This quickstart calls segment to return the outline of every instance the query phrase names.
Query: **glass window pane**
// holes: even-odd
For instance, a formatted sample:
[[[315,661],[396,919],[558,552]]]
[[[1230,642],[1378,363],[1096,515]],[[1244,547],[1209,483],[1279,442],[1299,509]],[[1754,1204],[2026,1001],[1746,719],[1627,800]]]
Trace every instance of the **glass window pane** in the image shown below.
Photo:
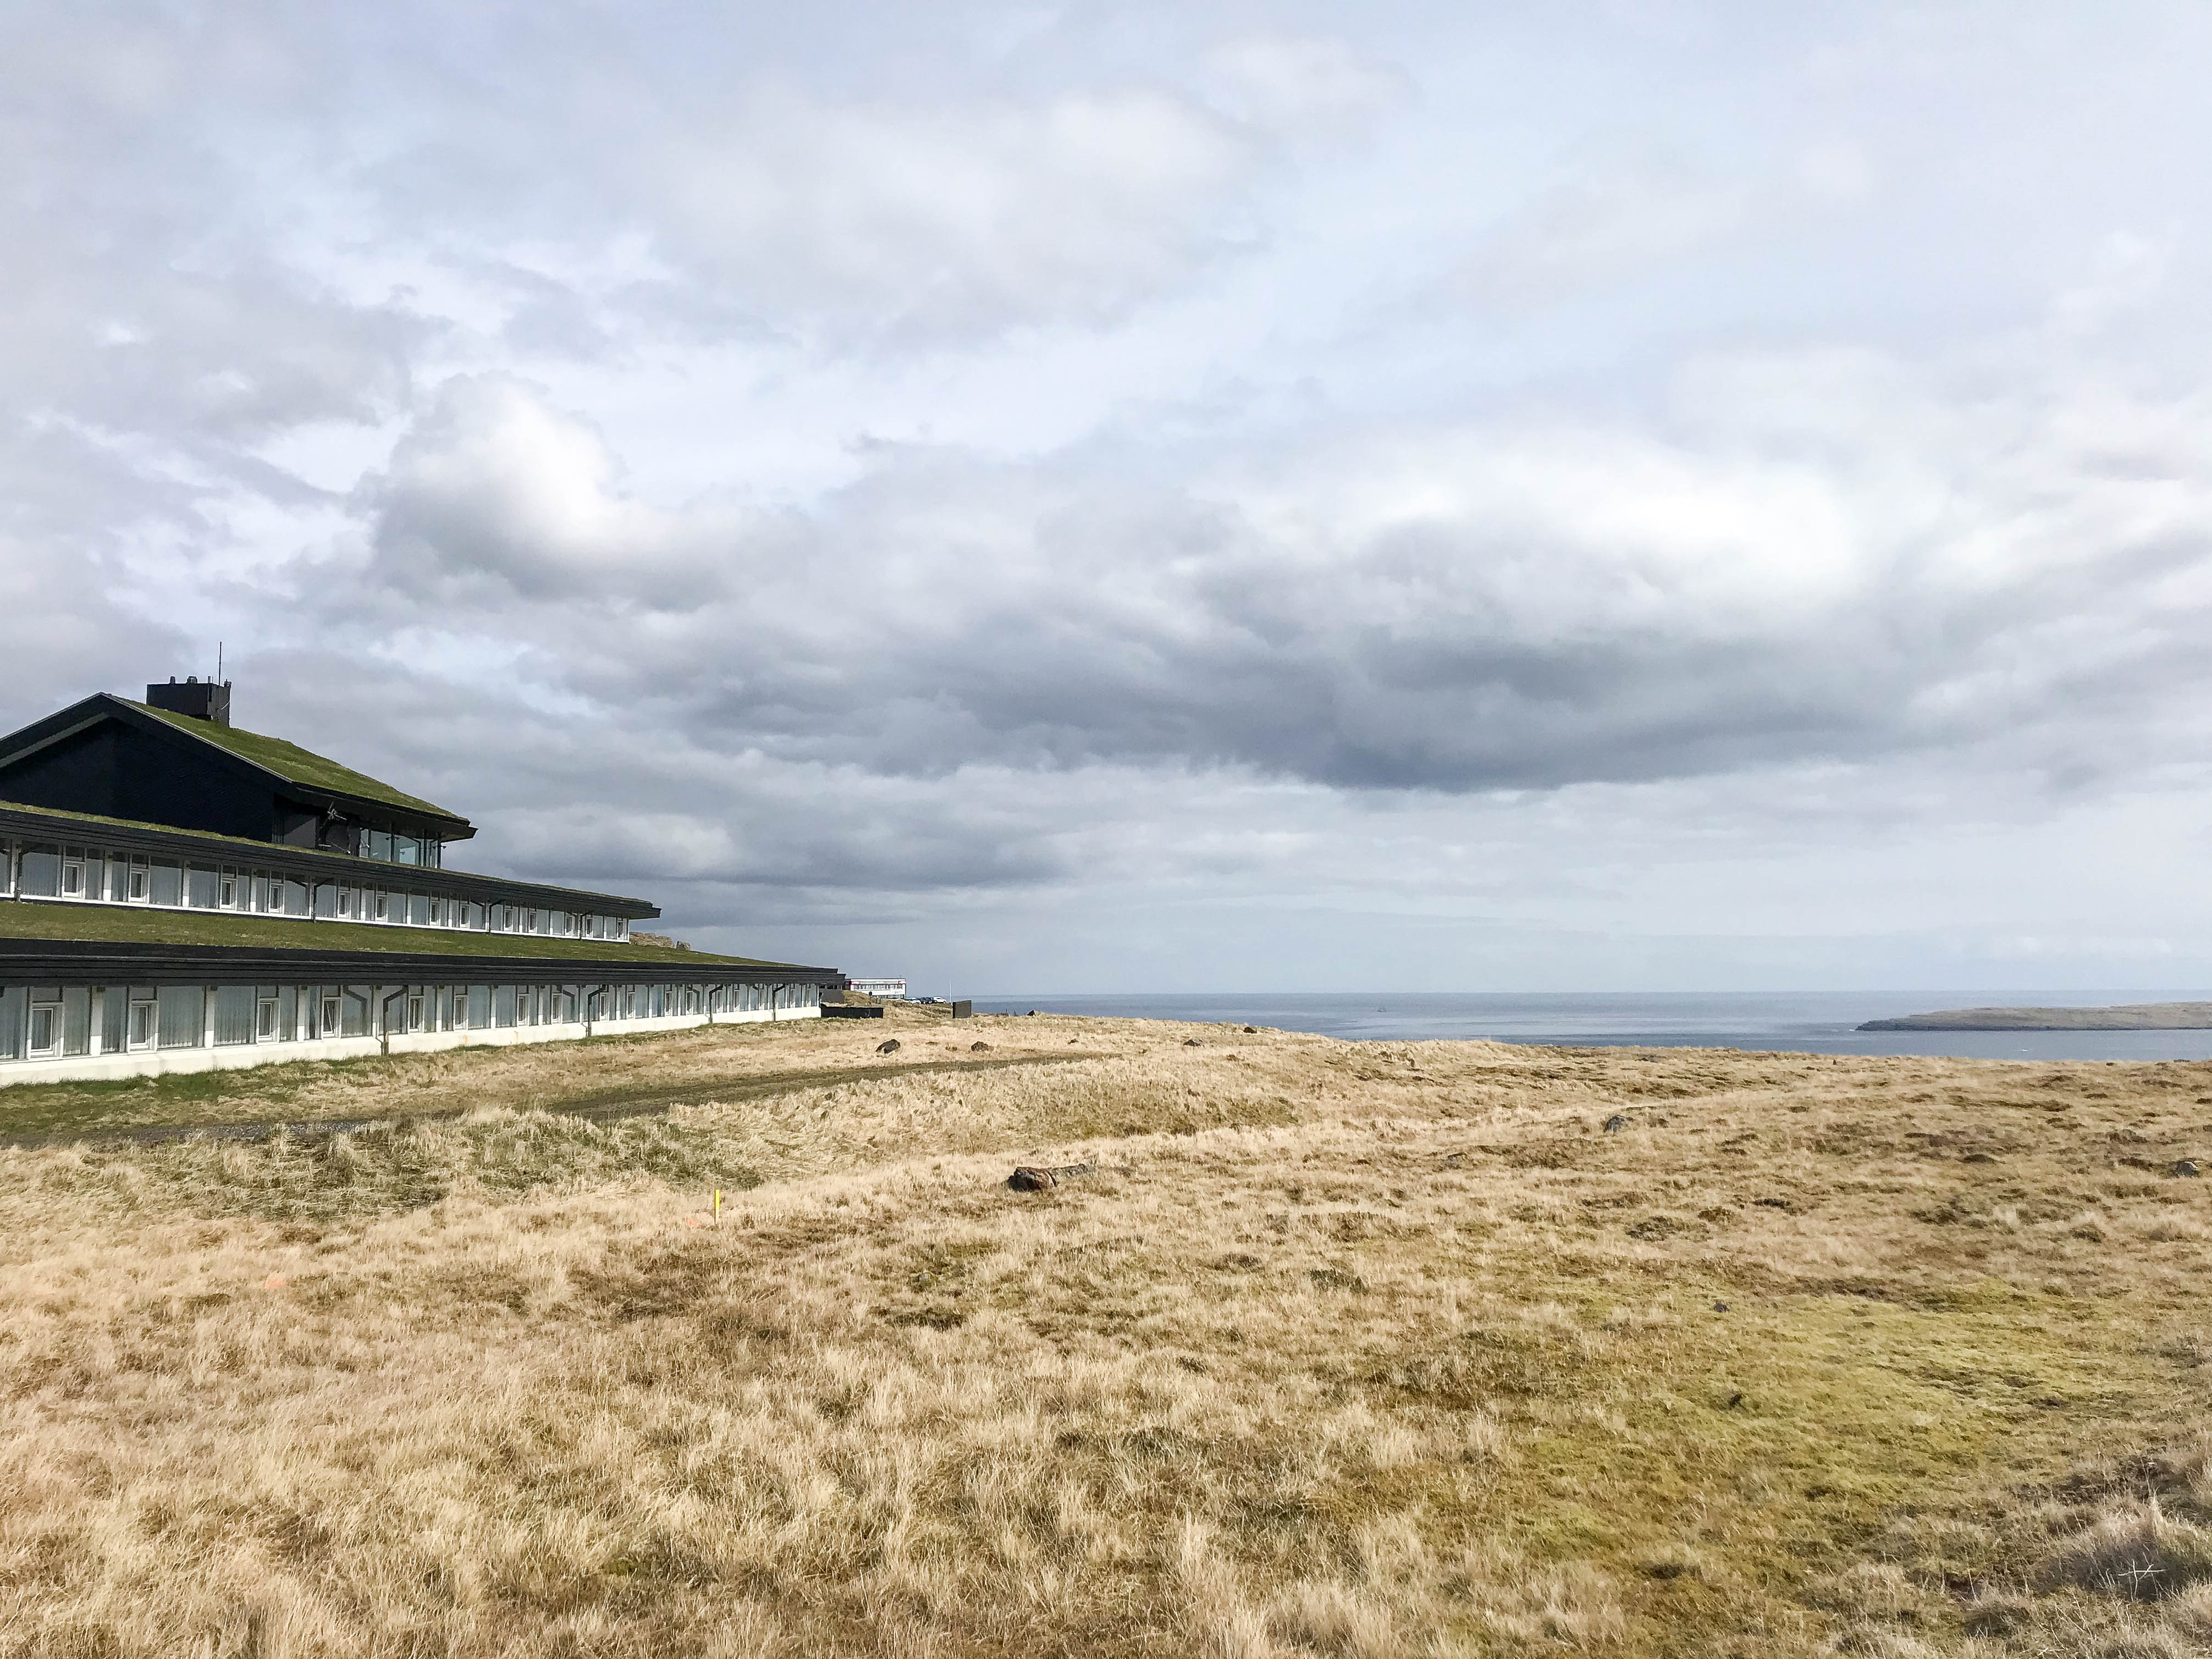
[[[219,1045],[240,1044],[254,1040],[256,993],[253,986],[222,986],[215,991],[214,1041]]]
[[[60,1010],[58,1005],[33,1003],[29,1007],[27,1054],[31,1058],[52,1057],[58,1053],[60,1029]]]
[[[151,902],[156,905],[178,906],[182,902],[183,873],[181,866],[173,861],[155,860],[151,866]]]
[[[23,848],[21,862],[21,891],[26,896],[58,896],[61,856],[57,846],[34,845]]]
[[[192,908],[216,908],[218,902],[218,877],[215,870],[194,866],[188,869],[185,877],[185,903]]]
[[[201,1046],[204,1041],[206,1001],[204,987],[191,986],[161,986],[157,992],[159,1028],[158,1042],[161,1048]]]

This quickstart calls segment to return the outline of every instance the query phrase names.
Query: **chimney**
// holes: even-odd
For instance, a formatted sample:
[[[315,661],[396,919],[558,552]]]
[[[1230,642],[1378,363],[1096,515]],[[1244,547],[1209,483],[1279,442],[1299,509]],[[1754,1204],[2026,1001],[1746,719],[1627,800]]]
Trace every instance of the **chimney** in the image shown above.
[[[173,676],[166,684],[149,684],[145,702],[151,707],[228,726],[230,723],[231,682],[201,681],[191,676],[180,685]]]

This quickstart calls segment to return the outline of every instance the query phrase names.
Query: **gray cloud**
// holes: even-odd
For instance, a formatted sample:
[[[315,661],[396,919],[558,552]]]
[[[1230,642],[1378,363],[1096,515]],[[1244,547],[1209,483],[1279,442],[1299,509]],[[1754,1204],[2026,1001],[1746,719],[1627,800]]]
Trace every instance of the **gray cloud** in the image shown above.
[[[1346,788],[1481,789],[1671,776],[1784,762],[2034,738],[2068,764],[2088,764],[2071,731],[2092,706],[2121,720],[2202,678],[2195,647],[2203,605],[2177,592],[2212,575],[2212,471],[2194,451],[2195,404],[2136,404],[2126,459],[2075,410],[2019,404],[1964,410],[1927,376],[1818,358],[1705,372],[1694,426],[1669,439],[1598,427],[1458,426],[1349,435],[1142,492],[1080,455],[1020,468],[935,452],[883,456],[866,479],[803,514],[650,510],[620,488],[621,465],[589,427],[511,383],[453,386],[373,490],[382,581],[416,593],[431,579],[573,642],[573,686],[604,706],[661,705],[703,749],[740,744],[894,775],[944,775],[964,765],[1220,764]],[[1870,502],[1860,481],[1874,471],[1911,487]],[[1790,412],[1825,398],[1825,429]]]

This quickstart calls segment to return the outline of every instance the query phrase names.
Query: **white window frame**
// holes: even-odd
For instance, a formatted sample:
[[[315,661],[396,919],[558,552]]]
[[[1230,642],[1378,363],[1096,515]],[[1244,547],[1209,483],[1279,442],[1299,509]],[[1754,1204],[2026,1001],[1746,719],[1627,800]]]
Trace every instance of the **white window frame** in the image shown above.
[[[278,1030],[280,999],[276,997],[257,998],[254,1041],[258,1042],[271,1042],[282,1040],[282,1032]]]
[[[131,1052],[143,1052],[154,1049],[158,1045],[158,1000],[151,999],[135,999],[126,1001],[125,1050]]]
[[[56,1001],[32,1003],[29,1006],[25,1051],[27,1058],[40,1059],[59,1057],[62,1048],[64,1021],[63,1003]],[[42,1018],[46,1022],[46,1037],[43,1043],[38,1040]]]

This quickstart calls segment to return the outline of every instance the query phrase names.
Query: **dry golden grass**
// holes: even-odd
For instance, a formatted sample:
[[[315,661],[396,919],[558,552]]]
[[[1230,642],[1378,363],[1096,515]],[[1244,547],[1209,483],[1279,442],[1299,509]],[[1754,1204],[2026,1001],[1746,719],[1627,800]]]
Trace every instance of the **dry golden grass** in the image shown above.
[[[2212,1066],[2062,1066],[1340,1042],[1280,1034],[1053,1018],[934,1024],[908,1011],[882,1024],[757,1028],[570,1051],[444,1057],[393,1085],[497,1101],[458,1121],[390,1124],[330,1143],[99,1145],[0,1154],[0,1654],[1619,1654],[2184,1655],[2212,1643],[2212,1324],[2203,1311],[2212,1202],[2172,1162],[2212,1152]],[[669,1117],[596,1124],[530,1109],[526,1067],[559,1060],[559,1099],[666,1085],[691,1091]],[[886,1033],[903,1061],[1052,1057],[1063,1064],[869,1075]],[[1013,1164],[1085,1160],[1100,1173],[1032,1196],[1002,1185]],[[769,1073],[813,1082],[748,1094]]]

